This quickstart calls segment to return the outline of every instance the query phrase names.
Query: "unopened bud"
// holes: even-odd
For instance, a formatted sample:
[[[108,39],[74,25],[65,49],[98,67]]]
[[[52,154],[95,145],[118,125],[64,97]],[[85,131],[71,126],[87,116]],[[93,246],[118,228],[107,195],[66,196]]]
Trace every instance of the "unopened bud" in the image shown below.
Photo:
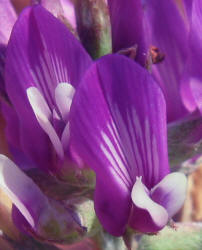
[[[97,58],[103,55],[111,52],[111,39],[110,22],[107,5],[105,0],[75,0],[75,7],[77,23],[77,30],[82,43],[86,49],[93,58]]]

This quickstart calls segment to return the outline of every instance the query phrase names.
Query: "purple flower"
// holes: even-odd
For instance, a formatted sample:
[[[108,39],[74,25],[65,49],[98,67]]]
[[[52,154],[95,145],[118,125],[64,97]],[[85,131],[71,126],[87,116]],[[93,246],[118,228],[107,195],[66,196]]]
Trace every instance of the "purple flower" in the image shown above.
[[[145,1],[144,8],[145,34],[145,38],[147,42],[148,47],[153,45],[159,49],[165,56],[164,60],[160,63],[152,66],[152,73],[155,78],[160,85],[162,89],[166,99],[167,109],[167,116],[168,122],[175,121],[184,117],[189,113],[183,104],[180,92],[180,84],[182,80],[183,75],[186,63],[188,50],[188,28],[186,23],[184,19],[176,5],[175,1],[158,1],[160,0],[155,1],[151,0],[152,1]]]
[[[11,105],[4,103],[2,108],[7,122],[7,136],[13,155],[15,163],[19,163],[20,168],[26,166],[39,168],[47,172],[57,174],[64,165],[72,166],[72,152],[96,172],[95,208],[97,215],[106,230],[116,236],[122,235],[128,225],[132,228],[141,232],[149,233],[158,231],[164,227],[172,216],[179,210],[184,201],[186,189],[186,179],[184,175],[179,173],[170,174],[167,153],[166,109],[164,97],[159,86],[146,70],[131,60],[119,55],[111,55],[104,57],[93,64],[91,59],[79,42],[64,25],[41,6],[28,7],[22,12],[13,29],[7,50],[5,74],[6,89]],[[60,228],[59,239],[66,240],[67,230],[72,234],[72,229],[83,235],[84,230],[74,214],[73,215],[60,203],[51,198],[47,198],[37,185],[12,162],[1,154],[0,159],[0,184],[14,203],[13,216],[16,225],[24,232],[28,231],[45,239],[58,240],[58,235],[54,233],[54,228]],[[131,28],[136,22],[136,33],[131,33],[127,30],[125,36],[126,45],[121,38],[118,42],[117,29],[111,33],[118,43],[114,45],[114,52],[138,42],[137,61],[143,65],[145,61],[145,40],[142,33],[143,23],[143,13],[138,0],[134,6],[138,8],[134,20],[130,22]],[[113,12],[115,5],[112,0],[110,7],[112,20],[120,10]],[[130,10],[130,5],[126,5],[124,11],[130,17],[134,16]]]
[[[108,0],[109,12],[111,21],[112,41],[113,52],[118,52],[119,50],[126,49],[132,47],[136,45],[137,47],[137,51],[136,60],[143,65],[145,64],[147,51],[145,46],[146,46],[144,39],[143,22],[143,12],[141,2],[141,0],[128,0],[127,3],[123,0]]]
[[[165,96],[167,108],[167,117],[169,134],[173,134],[169,143],[169,152],[174,152],[176,145],[178,149],[175,154],[177,159],[185,160],[202,153],[200,145],[202,136],[200,107],[201,99],[201,95],[200,91],[202,84],[200,65],[200,55],[201,51],[199,31],[201,24],[200,20],[201,16],[200,1],[181,1],[180,7],[176,7],[176,1],[145,1],[144,10],[144,14],[147,38],[147,45],[154,45],[160,49],[165,55],[164,60],[160,63],[152,65],[152,74],[161,87]],[[177,142],[179,137],[178,125],[181,130],[180,142]]]
[[[55,179],[55,188],[63,191],[63,198],[58,193],[56,198],[51,192],[51,175],[46,176],[47,188],[42,188],[39,182],[45,179],[35,180],[33,176],[38,173],[36,169],[31,171],[30,168],[37,168],[52,174],[61,175],[65,172],[60,172],[62,167],[70,169],[73,164],[69,148],[69,112],[73,96],[85,71],[91,64],[91,59],[79,42],[63,24],[50,13],[39,5],[26,8],[20,15],[13,28],[6,52],[5,81],[7,94],[9,98],[9,103],[1,102],[1,108],[7,123],[6,134],[14,162],[0,154],[0,186],[13,202],[12,214],[15,225],[23,232],[40,239],[71,243],[89,233],[91,226],[91,222],[85,217],[90,211],[93,224],[94,218],[93,202],[85,197],[74,197],[74,192],[82,191],[82,183],[79,189],[74,181],[76,191],[71,187],[71,196],[75,199],[65,203],[69,196],[68,183],[63,183]],[[84,211],[86,207],[87,202],[88,211]],[[17,167],[23,168],[24,172]],[[65,184],[65,191],[62,189]]]
[[[201,116],[198,110],[200,110],[201,96],[200,63],[201,53],[200,29],[201,25],[201,14],[200,1],[174,1],[146,0],[142,1],[136,0],[131,0],[126,3],[122,0],[116,1],[112,0],[108,0],[112,29],[112,41],[114,52],[117,52],[128,55],[142,65],[147,67],[154,78],[161,88],[166,100],[166,108],[169,137],[169,159],[171,164],[180,164],[191,157],[201,154],[200,143],[202,136],[200,121]],[[185,125],[187,131],[179,136],[179,129],[185,131]]]
[[[83,74],[91,63],[91,59],[77,40],[64,25],[43,8],[38,5],[24,10],[18,19],[13,29],[7,50],[7,55],[5,72],[6,90],[13,108],[7,105],[3,106],[4,115],[7,121],[7,136],[11,147],[18,157],[20,151],[28,158],[31,166],[38,167],[46,171],[57,172],[64,162],[65,158],[69,159],[68,151],[69,143],[69,130],[68,115],[75,89],[78,85]],[[15,123],[15,131],[13,131],[13,123]]]
[[[81,217],[80,211],[76,211],[75,207],[72,209],[68,209],[63,203],[47,197],[34,182],[31,178],[30,178],[11,161],[5,155],[0,155],[0,187],[8,196],[13,201],[12,214],[12,218],[15,224],[20,231],[26,234],[33,236],[37,239],[55,242],[66,242],[71,243],[75,240],[81,239],[87,232],[87,228],[83,227],[83,221],[80,219]]]
[[[190,40],[200,43],[200,39],[195,36],[196,39],[189,38],[189,36],[193,37],[194,29],[196,30],[195,34],[199,34],[198,29],[200,22],[198,22],[197,31],[194,27],[194,21],[190,21],[195,17],[200,18],[198,14],[200,10],[199,6],[192,9],[192,1],[182,1],[179,7],[174,0],[168,1],[153,0],[149,1],[131,0],[126,4],[121,0],[118,1],[108,0],[112,27],[112,37],[113,47],[115,52],[122,49],[137,45],[137,51],[136,60],[145,66],[145,59],[152,61],[148,64],[154,63],[151,67],[152,74],[162,89],[165,96],[167,107],[167,119],[169,123],[183,118],[189,115],[194,110],[192,92],[189,87],[183,87],[182,91],[187,98],[184,102],[181,95],[181,85],[186,85],[187,79],[193,75],[188,68],[187,64],[191,65],[195,69],[196,62],[192,59],[192,63],[190,62],[190,54],[193,54],[194,48],[200,51],[199,47],[195,44],[190,45]],[[194,5],[199,5],[199,1],[195,1]],[[193,30],[189,33],[191,25]],[[192,10],[192,19],[191,17]]]
[[[72,147],[76,150],[85,163],[91,167],[96,173],[96,187],[94,199],[96,213],[104,228],[113,235],[120,236],[125,232],[127,225],[140,232],[156,232],[163,228],[171,217],[177,212],[182,205],[185,198],[186,186],[186,177],[180,173],[169,174],[169,170],[167,150],[166,109],[164,97],[159,87],[147,71],[131,60],[119,55],[109,55],[95,62],[86,73],[74,97],[70,114],[70,126]]]

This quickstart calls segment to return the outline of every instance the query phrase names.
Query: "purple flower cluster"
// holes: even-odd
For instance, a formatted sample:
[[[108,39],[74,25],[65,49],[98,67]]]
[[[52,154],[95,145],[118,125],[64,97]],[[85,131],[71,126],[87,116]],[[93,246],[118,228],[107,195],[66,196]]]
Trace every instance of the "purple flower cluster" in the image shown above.
[[[77,28],[73,8],[69,1],[58,1],[52,6],[47,0],[26,8],[17,19],[7,0],[0,3],[0,35],[1,95],[1,110],[7,123],[6,136],[13,161],[0,154],[0,187],[4,189],[13,202],[13,220],[21,231],[46,238],[42,226],[46,227],[50,219],[64,228],[82,226],[69,211],[64,212],[62,219],[58,215],[61,209],[56,201],[47,196],[27,174],[30,169],[38,169],[55,178],[62,178],[62,173],[92,169],[96,175],[96,182],[94,194],[94,205],[96,214],[104,229],[114,236],[122,236],[128,227],[143,233],[155,233],[163,228],[182,206],[185,199],[187,182],[184,174],[178,172],[170,173],[167,140],[167,124],[202,116],[202,99],[201,42],[202,12],[200,0],[178,2],[174,0],[167,1],[157,0],[108,0],[108,4],[111,23],[113,53],[104,56],[93,61],[80,42],[57,17],[60,10],[66,13],[66,17],[75,30]],[[197,139],[201,139],[202,133],[200,128],[197,132]],[[122,55],[134,52],[133,56]],[[6,25],[1,25],[3,19]],[[1,9],[5,11],[2,16]],[[54,235],[53,240],[57,240]]]

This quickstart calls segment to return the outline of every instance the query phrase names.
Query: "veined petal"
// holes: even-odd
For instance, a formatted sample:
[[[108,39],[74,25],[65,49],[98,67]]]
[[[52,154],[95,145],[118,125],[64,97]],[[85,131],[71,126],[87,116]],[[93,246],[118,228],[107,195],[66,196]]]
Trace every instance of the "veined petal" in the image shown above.
[[[108,0],[109,9],[110,13],[111,24],[112,34],[112,39],[113,51],[116,52],[122,49],[131,47],[137,45],[138,50],[137,51],[137,60],[143,64],[145,63],[145,51],[146,53],[143,32],[143,13],[141,4],[141,0],[128,0],[127,3],[123,0]]]
[[[151,190],[151,196],[152,200],[156,202],[165,208],[169,216],[169,220],[172,216],[176,214],[182,206],[185,200],[186,194],[187,184],[187,180],[184,174],[180,173],[172,173],[168,175],[159,183]]]
[[[161,52],[165,54],[165,58],[162,62],[152,66],[152,73],[160,85],[164,93],[166,99],[167,107],[167,112],[168,122],[176,120],[186,115],[187,111],[182,102],[180,92],[180,83],[182,75],[185,68],[185,63],[187,59],[188,43],[188,29],[184,20],[174,1],[174,0],[167,1],[155,0],[145,0],[145,29],[148,46],[154,46],[158,48]]]
[[[143,180],[147,187],[150,188],[157,184],[168,172],[168,163],[166,133],[165,101],[162,93],[160,89],[148,72],[136,63],[124,56],[114,55],[110,55],[102,58],[95,63],[88,71],[85,76],[74,97],[71,109],[70,116],[71,145],[86,164],[96,172],[97,180],[95,203],[96,211],[106,230],[115,235],[120,235],[124,230],[127,219],[125,212],[130,208],[130,192],[137,176],[143,176]],[[118,224],[122,215],[122,225]]]
[[[133,208],[130,220],[129,221],[130,226],[136,230],[142,232],[150,232],[150,233],[159,231],[161,229],[167,224],[168,220],[168,214],[166,210],[163,206],[158,204],[159,203],[154,202],[152,198],[150,198],[150,193],[141,180],[141,177],[137,177],[137,179],[133,187],[131,195],[133,203]]]
[[[78,41],[68,30],[64,25],[41,6],[37,5],[26,9],[20,16],[14,28],[8,48],[7,66],[6,70],[13,73],[17,82],[21,80],[19,84],[15,84],[19,91],[18,90],[19,95],[23,95],[27,87],[34,86],[38,87],[46,98],[50,106],[54,105],[54,91],[57,85],[62,82],[68,82],[75,86],[78,85],[83,74],[90,64],[91,60],[89,56]],[[7,77],[7,88],[10,96],[14,98],[11,91],[11,82],[12,78]],[[18,59],[14,61],[11,59],[14,57]]]
[[[33,181],[28,177],[10,160],[4,155],[0,155],[0,185],[8,196],[19,210],[25,218],[26,220],[32,228],[36,227],[40,214],[43,209],[47,208],[48,204],[48,200],[47,199]]]
[[[85,51],[77,40],[60,21],[42,7],[37,5],[37,6],[26,8],[21,14],[14,27],[8,47],[7,51],[6,70],[6,86],[9,97],[17,113],[19,119],[21,135],[20,136],[23,151],[27,153],[37,165],[44,169],[51,169],[55,168],[53,160],[51,144],[47,135],[38,123],[32,108],[29,103],[27,96],[26,89],[33,86],[37,87],[45,99],[52,112],[55,106],[55,89],[58,84],[62,82],[67,82],[77,86],[84,72],[91,62],[89,55]]]

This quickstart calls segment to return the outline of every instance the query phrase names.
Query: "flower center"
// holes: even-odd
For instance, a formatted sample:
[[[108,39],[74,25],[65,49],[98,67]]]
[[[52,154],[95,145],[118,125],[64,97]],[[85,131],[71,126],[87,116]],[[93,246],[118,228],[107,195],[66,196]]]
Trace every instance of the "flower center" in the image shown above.
[[[61,83],[56,86],[55,92],[55,107],[51,110],[48,105],[46,100],[39,90],[35,87],[31,87],[27,89],[27,95],[29,102],[38,122],[41,127],[49,137],[59,157],[62,159],[64,158],[64,153],[63,144],[67,146],[69,139],[69,131],[68,116],[70,109],[75,90],[74,90],[73,86],[67,83]],[[55,120],[63,124],[61,136],[59,136],[56,130],[56,125]]]

